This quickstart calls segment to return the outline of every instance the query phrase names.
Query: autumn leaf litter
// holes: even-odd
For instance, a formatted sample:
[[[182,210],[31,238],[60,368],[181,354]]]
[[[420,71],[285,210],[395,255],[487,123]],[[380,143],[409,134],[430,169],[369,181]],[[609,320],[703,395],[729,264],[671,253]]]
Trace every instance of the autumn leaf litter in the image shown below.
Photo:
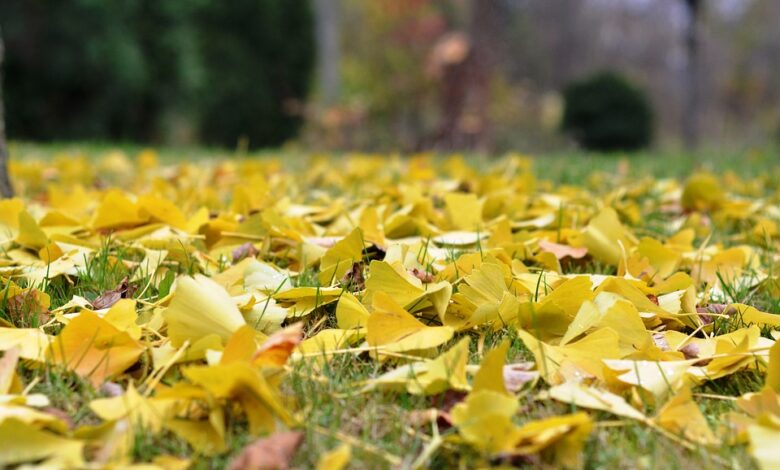
[[[587,446],[602,427],[637,425],[684,452],[744,445],[760,468],[780,466],[780,360],[778,304],[767,300],[780,297],[778,189],[766,179],[747,180],[698,172],[684,181],[617,178],[609,184],[557,187],[535,176],[529,159],[509,155],[478,171],[462,158],[415,157],[407,160],[355,155],[337,161],[312,157],[305,171],[291,171],[275,159],[160,165],[153,151],[144,151],[132,164],[136,175],[122,187],[95,186],[97,175],[71,173],[67,160],[16,162],[14,172],[24,197],[0,201],[2,309],[0,325],[0,440],[15,443],[0,449],[0,466],[38,463],[54,468],[96,468],[148,464],[147,468],[186,468],[203,460],[232,454],[232,468],[287,468],[294,465],[297,448],[316,438],[333,444],[305,460],[325,469],[366,466],[369,456],[388,466],[426,467],[435,463],[584,466]],[[331,400],[365,400],[367,396],[409,403],[393,419],[422,444],[407,456],[313,418],[312,397],[296,393],[303,385],[333,387]],[[64,408],[49,375],[74,378],[62,390],[81,389],[79,412]],[[173,436],[184,446],[143,459],[138,442]],[[722,400],[730,408],[714,417],[702,412],[706,400]],[[331,373],[347,366],[369,371],[340,379]],[[646,221],[660,216],[663,229],[651,231]],[[745,374],[757,378],[747,386],[740,385]]]

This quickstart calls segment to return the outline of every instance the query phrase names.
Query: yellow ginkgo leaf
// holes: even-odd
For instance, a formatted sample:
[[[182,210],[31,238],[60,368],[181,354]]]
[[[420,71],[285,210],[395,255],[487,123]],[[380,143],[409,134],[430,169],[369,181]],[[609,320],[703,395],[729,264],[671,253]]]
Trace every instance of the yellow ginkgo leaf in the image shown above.
[[[19,232],[16,239],[17,243],[25,247],[38,250],[45,246],[49,243],[49,239],[45,232],[40,227],[33,217],[26,211],[19,212]]]
[[[221,412],[217,415],[215,411],[209,415],[209,419],[199,420],[178,418],[169,420],[165,422],[165,427],[184,439],[195,449],[200,453],[207,455],[216,455],[225,452],[228,448],[225,440],[224,419]]]
[[[112,324],[89,311],[85,310],[78,316],[69,322],[61,332],[54,339],[47,352],[48,356],[54,363],[59,364],[87,379],[96,386],[102,384],[106,379],[122,372],[135,363],[145,348],[130,336],[127,332],[119,330]]]
[[[369,390],[377,387],[397,389],[406,389],[410,394],[425,395],[439,394],[449,389],[458,390],[468,390],[469,386],[466,377],[466,367],[468,356],[469,338],[465,337],[454,346],[434,359],[428,361],[416,362],[402,366],[370,381],[364,390]]]
[[[452,227],[458,230],[471,231],[475,231],[480,229],[482,225],[482,211],[484,202],[479,200],[475,194],[453,193],[449,193],[444,196],[445,207],[449,222]]]
[[[759,418],[755,424],[748,426],[747,432],[749,437],[750,445],[750,452],[759,465],[762,470],[768,470],[780,468],[780,448],[777,443],[780,442],[780,419],[774,418],[764,415]]]
[[[582,468],[582,449],[593,427],[592,421],[586,413],[581,412],[573,414],[557,416],[530,422],[524,425],[516,431],[517,446],[514,452],[521,455],[537,454],[541,452],[543,460],[559,468],[573,469]]]
[[[139,426],[156,434],[162,429],[164,421],[172,417],[175,410],[176,400],[171,398],[148,398],[140,395],[132,383],[130,383],[125,393],[116,397],[96,399],[91,401],[89,405],[93,412],[103,420],[113,421],[128,418],[132,425]]]
[[[192,466],[192,459],[181,458],[169,455],[160,455],[152,459],[152,463],[158,467],[163,470],[186,470]]]
[[[251,362],[254,355],[258,348],[258,333],[255,329],[248,325],[244,325],[234,332],[225,345],[225,347],[220,357],[220,364],[229,364],[235,362]]]
[[[780,342],[776,342],[770,349],[769,353],[768,368],[765,382],[765,386],[773,390],[780,395]]]
[[[336,316],[339,328],[344,329],[360,328],[366,326],[370,315],[368,311],[355,296],[348,292],[344,292],[339,299],[336,310]]]
[[[480,242],[483,238],[486,238],[486,234],[477,232],[467,231],[455,231],[451,232],[447,232],[432,238],[432,241],[438,245],[457,247],[466,247],[475,245]]]
[[[178,207],[170,201],[159,197],[148,195],[138,197],[137,205],[139,209],[138,213],[142,217],[149,217],[152,221],[163,223],[179,229],[185,229],[187,224],[186,217]]]
[[[453,304],[447,311],[443,318],[444,324],[462,330],[482,325],[489,325],[497,329],[516,322],[520,309],[520,302],[514,292],[506,285],[504,269],[496,262],[484,262],[463,279],[463,283],[458,286],[458,293],[452,296]]]
[[[564,335],[585,301],[594,300],[595,294],[591,291],[592,286],[591,281],[587,276],[576,276],[558,284],[535,305],[528,302],[521,305],[520,320],[520,326],[527,330],[531,330],[541,338],[547,340]]]
[[[518,334],[526,346],[534,355],[540,376],[550,384],[558,384],[566,381],[567,375],[572,373],[582,378],[590,376],[604,379],[604,368],[602,360],[619,356],[619,335],[610,328],[601,328],[594,331],[577,341],[569,343],[563,346],[554,346],[540,340],[526,331],[519,329]]]
[[[353,263],[361,259],[363,255],[364,245],[363,234],[360,228],[356,228],[348,235],[334,244],[331,248],[327,250],[320,260],[320,273],[317,275],[321,286],[328,286],[339,282],[347,271],[352,267]]]
[[[173,299],[163,313],[163,317],[168,325],[168,336],[174,347],[179,347],[187,340],[193,342],[208,335],[217,334],[225,343],[234,332],[247,323],[234,302],[224,289],[213,281],[201,274],[194,277],[183,276],[177,279]]]
[[[722,280],[728,283],[737,282],[746,263],[751,257],[746,254],[746,251],[737,246],[732,248],[717,252],[708,259],[704,260],[699,259],[691,267],[691,276],[698,282],[709,284],[713,284]]]
[[[247,324],[252,326],[256,330],[266,333],[272,333],[280,329],[283,322],[288,316],[289,312],[287,308],[280,306],[276,299],[269,297],[265,297],[265,294],[245,294],[239,297],[233,297],[240,305],[242,299],[248,299],[247,303],[238,306]]]
[[[333,357],[333,351],[346,348],[360,340],[364,335],[364,328],[359,329],[326,329],[322,330],[315,335],[302,341],[293,357],[295,359],[314,359],[319,361],[323,361]]]
[[[635,354],[643,353],[653,346],[652,339],[645,326],[639,313],[632,303],[614,294],[607,292],[602,292],[597,295],[594,302],[587,302],[583,303],[577,315],[570,325],[565,335],[561,340],[561,345],[564,345],[584,332],[592,328],[609,327],[619,334],[620,358]]]
[[[17,346],[6,351],[0,361],[0,395],[12,394],[12,389],[15,384],[18,385],[18,380],[15,371],[20,355],[20,348]]]
[[[223,340],[217,334],[209,334],[190,343],[184,344],[178,348],[172,346],[170,341],[167,341],[160,346],[151,348],[152,361],[156,368],[161,368],[168,364],[175,364],[201,360],[206,359],[210,351],[221,351],[223,348]]]
[[[706,173],[698,173],[691,176],[686,183],[682,193],[681,202],[683,207],[690,210],[703,211],[718,209],[723,203],[725,199],[721,186],[717,178],[710,174]]]
[[[678,268],[680,264],[682,255],[658,241],[652,238],[645,237],[641,239],[636,248],[636,252],[628,259],[628,264],[627,269],[634,277],[657,281],[665,279],[672,275]]]
[[[453,423],[464,440],[482,452],[489,455],[512,450],[519,439],[518,430],[512,419],[519,406],[516,398],[500,393],[489,390],[481,390],[470,393],[464,401],[454,406],[451,413]]]
[[[288,425],[293,423],[292,417],[283,404],[277,390],[267,381],[262,372],[251,364],[240,362],[235,362],[230,364],[209,366],[197,366],[189,367],[183,370],[184,375],[195,385],[201,387],[218,399],[227,399],[237,401],[247,416],[251,433],[256,434],[274,431],[275,423],[277,417]]]
[[[740,410],[746,413],[751,417],[756,418],[763,414],[767,414],[780,417],[780,395],[769,386],[765,386],[760,392],[753,392],[744,394],[735,401]]]
[[[290,276],[270,264],[259,261],[253,258],[249,258],[240,263],[243,267],[243,285],[244,289],[249,291],[256,290],[266,293],[276,293],[285,291],[292,288]]]
[[[367,333],[366,340],[371,347],[380,347],[380,357],[382,351],[397,352],[426,350],[440,345],[451,339],[455,331],[448,326],[430,327],[423,324],[406,311],[387,294],[380,291],[375,294],[373,300],[373,311],[367,320]]]
[[[252,362],[255,366],[264,367],[275,367],[280,368],[284,366],[297,347],[299,346],[303,338],[303,322],[297,322],[281,330],[274,333],[261,342],[259,347],[252,357]]]
[[[754,307],[742,304],[736,303],[730,305],[728,309],[736,309],[735,315],[744,323],[748,325],[753,324],[761,328],[767,327],[776,329],[780,328],[780,315],[760,311]]]
[[[653,419],[655,424],[676,435],[681,435],[693,442],[708,446],[717,444],[718,440],[711,431],[706,420],[698,406],[692,399],[690,389],[684,387],[664,405]]]
[[[402,264],[397,263],[392,264],[382,261],[373,260],[369,267],[369,275],[365,282],[366,288],[363,299],[366,304],[372,303],[376,292],[383,292],[392,297],[395,302],[411,311],[417,312],[429,307],[433,309],[436,314],[440,319],[444,318],[452,292],[452,285],[447,282],[442,282],[423,284],[421,280],[406,271]]]
[[[316,470],[343,470],[349,462],[352,456],[351,446],[347,444],[343,444],[338,447],[321,455],[318,460]]]
[[[19,351],[20,357],[27,359],[38,361],[43,361],[47,350],[53,341],[55,337],[45,334],[43,330],[36,328],[0,328],[0,351],[6,351],[18,347]]]
[[[737,344],[728,339],[720,338],[716,338],[715,358],[710,361],[705,367],[704,375],[707,379],[712,380],[729,375],[740,370],[753,365],[757,359],[750,354],[751,344],[758,338],[745,335]],[[749,329],[756,332],[758,328],[754,326]]]
[[[308,315],[318,308],[338,300],[343,291],[340,287],[296,287],[273,295],[273,297],[281,307],[286,308],[288,318],[299,318]]]
[[[592,256],[599,261],[612,265],[618,265],[628,251],[636,245],[636,238],[619,222],[617,212],[608,206],[596,215],[582,231],[582,242]]]
[[[29,425],[34,426],[38,429],[44,429],[61,434],[66,433],[69,427],[67,423],[60,418],[37,408],[49,405],[48,398],[42,395],[36,394],[25,395],[5,395],[0,402],[0,423],[8,420],[12,420]]]
[[[602,313],[592,301],[584,301],[575,317],[569,325],[564,335],[560,341],[560,345],[565,345],[586,332],[592,328],[596,327],[599,323],[602,317]]]
[[[137,323],[138,316],[136,312],[136,300],[124,298],[116,302],[102,318],[119,330],[128,333],[129,336],[135,340],[141,339],[141,328]]]
[[[112,190],[106,194],[97,209],[91,223],[92,227],[96,230],[101,230],[134,227],[148,221],[148,216],[143,215],[139,206],[118,190]]]
[[[544,395],[556,400],[585,408],[606,411],[616,415],[641,421],[646,421],[646,416],[628,403],[620,396],[607,391],[585,386],[580,383],[572,382],[565,382],[565,383],[552,387],[544,393]]]
[[[610,382],[615,386],[621,383],[639,387],[649,392],[659,401],[670,394],[674,393],[692,383],[693,379],[688,374],[688,369],[698,360],[658,361],[647,361],[617,360],[605,359],[604,364],[614,372],[616,382]]]
[[[381,247],[385,247],[386,241],[384,231],[381,225],[379,215],[375,206],[369,206],[364,208],[359,217],[358,221],[358,225],[363,232],[365,241],[369,243],[373,243]]]
[[[13,419],[0,420],[0,442],[13,443],[13,445],[0,446],[0,466],[10,466],[18,464],[39,462],[43,460],[45,465],[55,468],[80,468],[83,463],[82,455],[84,443],[77,440],[65,438]]]
[[[168,256],[168,250],[160,250],[144,249],[145,254],[143,259],[139,263],[138,267],[131,278],[131,282],[136,282],[150,278],[153,280],[155,275],[162,264]]]
[[[473,391],[488,390],[511,396],[507,390],[504,378],[504,368],[506,355],[509,348],[509,342],[505,340],[497,347],[492,349],[486,353],[474,378],[473,383]]]
[[[0,199],[0,225],[4,229],[0,231],[4,238],[7,232],[11,232],[11,234],[19,229],[19,216],[25,209],[25,204],[23,200],[18,198],[12,198],[8,199]],[[5,238],[1,239],[5,242]]]

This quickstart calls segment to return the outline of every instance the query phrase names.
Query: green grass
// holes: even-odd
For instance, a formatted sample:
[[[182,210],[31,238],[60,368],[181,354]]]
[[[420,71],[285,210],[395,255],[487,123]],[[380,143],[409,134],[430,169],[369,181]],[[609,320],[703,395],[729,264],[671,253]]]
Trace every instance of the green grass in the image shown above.
[[[431,440],[431,426],[414,427],[409,418],[410,412],[440,405],[444,397],[418,397],[407,394],[376,391],[361,393],[355,385],[385,372],[388,366],[356,354],[341,354],[323,365],[312,360],[295,362],[281,390],[288,399],[293,400],[305,433],[304,445],[296,454],[294,465],[300,468],[312,468],[321,454],[336,447],[346,439],[352,444],[353,456],[350,468],[398,468],[412,464]],[[585,468],[737,468],[756,468],[743,445],[687,450],[646,426],[625,421],[604,414],[598,415],[600,423],[591,435],[585,449]],[[642,153],[629,160],[616,156],[582,154],[541,156],[535,159],[535,170],[538,176],[557,184],[585,185],[598,184],[599,173],[614,174],[629,161],[627,175],[635,177],[683,177],[698,167],[720,172],[730,170],[744,177],[767,174],[777,156],[770,151],[714,155]],[[36,368],[28,364],[22,367],[25,383],[35,383],[31,391],[45,394],[53,400],[52,405],[64,411],[75,424],[96,424],[98,420],[88,407],[89,401],[107,394],[74,375],[55,367]],[[57,281],[40,287],[51,296],[53,309],[77,295],[92,299],[117,285],[128,272],[120,260],[140,260],[141,254],[124,250],[121,245],[106,242],[76,283]],[[139,461],[151,461],[155,456],[166,454],[192,456],[192,451],[184,441],[169,432],[156,437],[140,431],[132,444],[132,455]],[[108,144],[65,144],[46,146],[16,142],[11,147],[12,158],[48,158],[59,153],[97,156],[116,147]],[[698,387],[696,393],[734,396],[759,389],[763,384],[762,376],[754,372],[742,372]],[[192,469],[221,469],[250,440],[243,422],[232,417],[229,428],[230,453],[216,457],[197,457]],[[445,444],[445,452],[437,452],[426,464],[434,468],[472,468],[487,463],[467,447]],[[517,417],[518,423],[573,411],[568,405],[533,399],[542,388],[539,384],[520,398],[522,412]],[[765,292],[726,282],[729,295],[736,301],[749,303],[770,312],[780,312],[780,300]],[[510,362],[534,359],[514,332],[485,335],[483,348],[487,349],[507,337],[511,341]],[[734,409],[733,401],[714,398],[700,398],[704,413],[713,427],[721,423],[724,415]],[[207,149],[161,149],[160,154],[164,161],[213,157],[215,153]],[[592,263],[567,265],[569,273],[614,273],[614,268]],[[325,325],[334,323],[334,306],[320,307],[318,314],[309,317],[307,329],[324,327],[316,322],[324,316],[329,317]],[[654,214],[645,222],[646,235],[663,234],[662,214]],[[307,271],[295,280],[296,285],[316,285],[316,271]],[[145,300],[153,301],[168,292],[165,288],[143,292]],[[741,326],[738,321],[719,323],[716,327],[722,334]],[[474,336],[471,364],[480,362]],[[120,147],[131,156],[140,148],[132,145]],[[771,260],[775,252],[766,249],[761,255]],[[0,317],[13,322],[3,307]],[[281,155],[277,152],[264,152],[255,156]],[[452,434],[454,430],[441,428],[442,435]],[[234,152],[217,152],[218,156],[231,156]],[[725,239],[737,232],[720,234]],[[470,156],[476,162],[486,157]],[[294,153],[280,154],[294,159]]]

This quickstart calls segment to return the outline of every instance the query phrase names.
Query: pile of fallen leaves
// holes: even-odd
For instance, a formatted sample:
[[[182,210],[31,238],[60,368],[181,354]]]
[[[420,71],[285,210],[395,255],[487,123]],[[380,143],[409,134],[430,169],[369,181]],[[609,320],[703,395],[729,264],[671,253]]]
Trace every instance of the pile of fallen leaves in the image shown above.
[[[685,449],[746,445],[761,468],[780,466],[780,318],[771,299],[779,297],[780,190],[771,175],[745,181],[734,175],[695,174],[682,181],[595,174],[578,186],[556,186],[535,176],[529,159],[512,155],[475,168],[462,158],[352,156],[307,158],[299,167],[271,158],[161,165],[152,150],[131,159],[117,152],[95,161],[68,155],[48,161],[15,162],[12,169],[20,197],[0,201],[2,309],[0,319],[0,466],[36,463],[56,467],[183,468],[206,456],[226,453],[237,428],[257,439],[232,460],[232,468],[286,468],[303,438],[308,412],[284,386],[299,363],[307,364],[305,380],[328,381],[322,371],[334,360],[376,364],[376,375],[349,385],[357,393],[439,396],[438,405],[396,417],[427,436],[425,448],[413,455],[387,459],[391,466],[425,467],[441,455],[469,455],[473,464],[546,464],[575,469],[582,465],[582,448],[598,426],[635,421]],[[736,404],[718,423],[708,422],[698,404],[700,386],[746,371],[756,372],[764,381],[744,394],[720,397]],[[73,374],[86,383],[89,415],[74,416],[56,405],[58,398],[35,392],[38,380],[52,374]],[[153,462],[137,462],[132,449],[146,435],[183,438],[190,450],[181,455],[158,455]],[[342,445],[319,457],[319,469],[338,469],[348,465],[358,440],[344,434]],[[528,420],[519,411],[549,401],[567,404],[572,412]],[[109,270],[118,283],[98,293],[83,287]],[[508,363],[521,347],[532,360]]]

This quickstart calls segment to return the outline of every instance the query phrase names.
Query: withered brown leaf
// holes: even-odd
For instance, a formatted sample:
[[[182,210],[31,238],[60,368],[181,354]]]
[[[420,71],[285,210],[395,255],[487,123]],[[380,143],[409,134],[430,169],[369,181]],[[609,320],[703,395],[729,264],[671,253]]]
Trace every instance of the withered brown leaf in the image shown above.
[[[129,279],[126,275],[118,286],[111,290],[105,292],[99,296],[94,301],[90,302],[95,310],[99,310],[111,307],[121,299],[126,298],[131,298],[137,288],[135,285],[129,283]]]
[[[341,284],[354,291],[360,291],[365,289],[365,278],[363,272],[364,264],[361,262],[355,262],[352,266],[345,274],[340,281]]]
[[[265,438],[261,438],[246,446],[237,457],[232,460],[228,467],[229,470],[284,470],[290,468],[290,463],[298,448],[303,441],[304,433],[296,431],[278,432]]]

